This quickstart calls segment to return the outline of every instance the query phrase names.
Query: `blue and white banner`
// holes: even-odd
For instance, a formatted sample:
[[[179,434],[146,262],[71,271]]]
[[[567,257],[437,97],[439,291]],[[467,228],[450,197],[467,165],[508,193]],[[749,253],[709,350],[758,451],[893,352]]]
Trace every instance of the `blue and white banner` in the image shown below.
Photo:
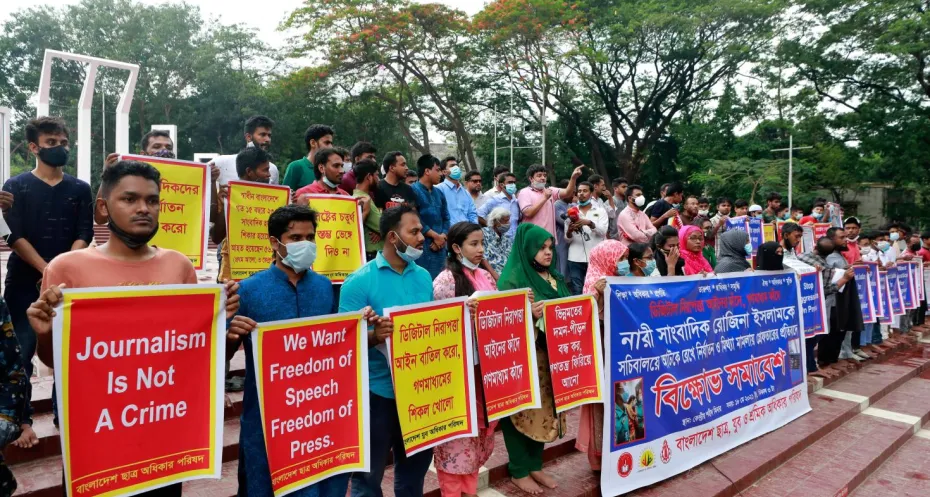
[[[764,243],[763,224],[763,219],[760,217],[751,218],[750,217],[747,222],[749,236],[752,247],[752,256],[754,257],[757,255],[759,247]]]
[[[801,306],[802,310],[805,338],[810,338],[819,335],[827,333],[827,318],[825,302],[823,291],[821,271],[814,270],[809,272],[799,274]]]
[[[875,321],[876,317],[875,305],[873,294],[869,291],[871,286],[871,276],[869,267],[857,264],[853,266],[855,281],[856,279],[857,291],[864,323],[871,323]]]
[[[608,382],[604,398],[605,412],[601,483],[603,496],[615,496],[664,480],[784,425],[811,410],[808,402],[798,276],[792,271],[759,271],[703,277],[699,276],[657,280],[650,278],[609,278],[605,296],[605,341]]]
[[[884,285],[880,279],[880,274],[879,263],[875,262],[862,262],[869,268],[869,293],[874,304],[875,318],[879,320],[887,317],[887,307],[886,298],[884,290]],[[865,321],[867,325],[869,322]]]
[[[898,281],[899,274],[897,266],[892,266],[887,269],[887,286],[886,290],[889,295],[889,305],[892,317],[899,316],[905,314],[905,310],[903,306],[903,297],[900,290],[900,285]]]

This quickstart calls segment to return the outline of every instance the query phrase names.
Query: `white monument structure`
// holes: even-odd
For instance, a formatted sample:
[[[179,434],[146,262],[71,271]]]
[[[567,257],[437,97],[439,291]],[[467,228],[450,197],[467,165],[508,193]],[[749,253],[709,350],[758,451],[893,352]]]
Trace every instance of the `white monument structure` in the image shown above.
[[[11,177],[11,163],[10,134],[12,114],[11,109],[4,107],[0,107],[0,185],[6,182],[5,181]]]
[[[130,152],[129,143],[129,114],[139,71],[139,65],[53,50],[46,50],[38,88],[37,116],[49,116],[49,108],[52,66],[54,59],[76,61],[87,65],[86,75],[78,105],[78,134],[76,142],[78,152],[77,161],[77,174],[78,178],[89,183],[91,179],[91,115],[96,78],[99,67],[107,67],[129,71],[116,111],[116,133],[115,148],[117,153],[126,154]]]
[[[165,131],[169,133],[171,141],[174,145],[174,151],[176,155],[178,148],[177,133],[177,125],[161,124],[156,124],[151,126],[151,131]]]

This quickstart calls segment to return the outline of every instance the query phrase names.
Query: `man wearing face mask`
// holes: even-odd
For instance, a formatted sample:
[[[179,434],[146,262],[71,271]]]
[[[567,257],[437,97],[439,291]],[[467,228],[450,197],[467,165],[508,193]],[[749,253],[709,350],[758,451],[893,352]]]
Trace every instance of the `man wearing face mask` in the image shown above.
[[[61,289],[180,284],[197,284],[197,275],[188,257],[176,251],[148,245],[159,229],[160,189],[160,174],[152,165],[136,161],[120,161],[105,170],[102,178],[103,198],[96,200],[96,210],[101,211],[107,216],[110,236],[107,242],[101,245],[68,252],[57,257],[46,267],[42,281],[42,294],[28,309],[29,322],[36,332],[39,358],[49,367],[55,368],[52,329],[53,309],[63,300]],[[231,320],[239,308],[238,283],[227,282],[226,318]],[[139,494],[144,496],[172,497],[181,495],[181,483]],[[118,329],[123,323],[113,322],[107,325]]]
[[[706,218],[709,218],[710,214],[710,201],[707,197],[702,197],[698,199],[698,216]]]
[[[344,156],[337,148],[327,147],[317,151],[313,161],[317,180],[295,192],[295,197],[300,204],[307,205],[306,195],[313,194],[331,194],[349,196],[349,194],[338,185],[341,183],[344,172]]]
[[[408,205],[402,204],[383,211],[381,221],[381,235],[385,242],[384,248],[375,259],[348,276],[343,286],[339,302],[339,312],[350,312],[369,307],[379,316],[383,315],[383,308],[425,303],[433,300],[432,279],[428,271],[414,263],[424,252],[423,226],[415,209]],[[398,497],[422,496],[424,479],[433,457],[431,448],[410,456],[403,454],[403,441],[389,365],[381,348],[385,340],[395,329],[389,318],[376,318],[373,331],[369,333],[369,345],[368,360],[371,420],[370,433],[371,468],[369,473],[352,474],[351,497],[378,497],[382,495],[381,486],[388,455],[394,449],[394,495]],[[438,177],[439,170],[437,161],[435,171]]]
[[[517,189],[516,184],[516,174],[505,172],[499,175],[497,179],[497,183],[503,186],[503,191],[497,194],[478,209],[479,224],[483,226],[488,226],[487,218],[492,211],[499,207],[506,207],[510,213],[509,224],[509,228],[505,235],[512,241],[513,240],[520,220],[521,213],[518,200],[516,198]]]
[[[667,187],[664,198],[660,199],[653,206],[646,209],[646,213],[655,227],[662,226],[668,224],[668,220],[677,217],[683,200],[683,185],[678,182],[673,182]]]
[[[69,134],[65,122],[58,117],[41,117],[28,122],[25,130],[28,149],[37,159],[36,168],[8,179],[2,189],[14,197],[15,201],[4,216],[10,230],[7,242],[13,251],[9,258],[4,289],[4,296],[10,311],[13,328],[19,342],[27,377],[31,377],[33,370],[32,358],[36,350],[36,338],[25,314],[30,305],[39,298],[39,286],[47,264],[58,255],[87,247],[93,238],[93,202],[90,187],[87,183],[62,172],[69,159]],[[12,444],[24,448],[31,447],[39,442],[31,427],[31,384],[27,387],[21,437]]]
[[[471,196],[462,183],[463,172],[455,157],[449,157],[443,159],[444,169],[446,172],[444,181],[435,187],[445,196],[450,219],[450,225],[465,221],[476,224],[478,223],[478,218],[474,202]]]
[[[226,348],[228,358],[243,344],[246,352],[246,374],[239,440],[239,494],[254,497],[273,497],[273,492],[264,439],[252,352],[253,345],[250,333],[256,328],[257,323],[319,316],[336,312],[337,304],[333,296],[333,286],[327,278],[314,272],[311,267],[316,257],[315,233],[317,224],[317,213],[304,206],[291,204],[275,210],[268,219],[268,235],[275,262],[267,269],[257,273],[241,282],[239,311],[230,324]],[[348,489],[349,474],[333,476],[294,493],[303,497],[344,497]],[[370,308],[363,308],[364,315],[372,323],[376,323]]]
[[[645,204],[645,199],[642,186],[633,184],[628,186],[626,194],[627,208],[620,212],[617,218],[617,225],[621,243],[628,247],[631,243],[648,243],[656,233],[657,229],[646,214],[641,210]]]
[[[834,253],[834,244],[830,237],[825,236],[816,241],[816,245],[813,251],[799,255],[798,259],[810,266],[815,267],[822,271],[822,278],[825,306],[827,310],[828,324],[828,333],[817,337],[810,343],[818,342],[817,361],[820,368],[828,370],[823,374],[832,375],[834,367],[838,360],[841,346],[845,335],[842,325],[848,320],[849,316],[838,316],[837,301],[839,291],[844,288],[849,279],[854,279],[851,270],[845,272],[836,270],[835,266],[828,264],[826,258]]]

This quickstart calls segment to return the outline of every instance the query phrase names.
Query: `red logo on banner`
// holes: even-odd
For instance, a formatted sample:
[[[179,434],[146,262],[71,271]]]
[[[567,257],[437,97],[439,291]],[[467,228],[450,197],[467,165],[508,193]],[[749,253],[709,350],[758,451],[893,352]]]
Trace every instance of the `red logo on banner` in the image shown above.
[[[625,452],[620,455],[618,462],[618,474],[623,478],[627,477],[632,473],[634,461],[632,456],[630,452]]]
[[[660,455],[663,464],[668,464],[671,458],[672,454],[669,444],[666,439],[663,444]]]

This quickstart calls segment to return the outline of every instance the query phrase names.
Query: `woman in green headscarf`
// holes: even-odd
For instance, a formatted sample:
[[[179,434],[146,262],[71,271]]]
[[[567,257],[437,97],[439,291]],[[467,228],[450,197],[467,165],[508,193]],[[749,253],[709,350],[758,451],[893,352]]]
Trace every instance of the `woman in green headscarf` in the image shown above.
[[[557,485],[553,477],[542,471],[544,444],[555,440],[565,434],[565,414],[557,415],[555,410],[549,362],[545,342],[545,334],[541,333],[542,301],[571,296],[562,276],[556,270],[557,264],[553,236],[541,227],[527,223],[520,225],[516,233],[511,253],[498,282],[498,289],[507,290],[527,288],[533,292],[533,314],[537,322],[536,354],[541,398],[541,408],[522,411],[502,420],[501,425],[510,461],[507,465],[513,481],[520,489],[532,494],[540,494],[543,490],[539,485],[555,489]]]

